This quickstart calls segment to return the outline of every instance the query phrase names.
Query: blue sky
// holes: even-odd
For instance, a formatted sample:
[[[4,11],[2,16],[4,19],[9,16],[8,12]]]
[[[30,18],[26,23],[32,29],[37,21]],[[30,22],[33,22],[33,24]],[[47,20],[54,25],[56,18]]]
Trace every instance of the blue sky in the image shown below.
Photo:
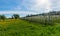
[[[9,17],[13,14],[17,13],[18,14],[21,16],[24,16],[30,14],[36,14],[43,13],[54,10],[59,11],[60,9],[60,0],[0,0],[0,14],[4,14]],[[13,12],[13,13],[12,14],[12,12]]]

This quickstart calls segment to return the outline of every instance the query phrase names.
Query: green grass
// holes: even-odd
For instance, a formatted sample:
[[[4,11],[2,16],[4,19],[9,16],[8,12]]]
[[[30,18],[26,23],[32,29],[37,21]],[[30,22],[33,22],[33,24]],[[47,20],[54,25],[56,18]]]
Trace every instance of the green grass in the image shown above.
[[[52,26],[48,26],[42,25],[35,23],[31,22],[30,24],[28,21],[23,20],[19,19],[21,20],[10,20],[0,21],[0,36],[60,36],[60,23],[54,23],[57,25]]]

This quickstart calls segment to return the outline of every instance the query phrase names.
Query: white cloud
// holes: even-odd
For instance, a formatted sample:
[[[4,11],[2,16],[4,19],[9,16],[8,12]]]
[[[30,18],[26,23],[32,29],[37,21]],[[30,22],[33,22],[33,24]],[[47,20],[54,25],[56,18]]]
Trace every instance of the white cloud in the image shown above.
[[[36,3],[32,8],[34,10],[38,12],[42,11],[43,10],[45,10],[46,13],[47,10],[47,12],[53,9],[51,9],[51,4],[49,0],[35,0],[35,4]],[[44,12],[44,11],[43,11],[43,12]]]
[[[25,17],[23,16],[29,15],[40,14],[36,12],[35,12],[23,11],[0,11],[0,15],[4,14],[5,15],[8,17],[10,17],[14,14],[19,14],[21,18],[22,17]],[[7,16],[7,14],[8,14],[8,15]]]
[[[32,12],[26,11],[0,11],[0,14],[38,14],[36,12]]]
[[[60,0],[51,0],[52,5],[52,9],[55,11],[60,11]]]
[[[24,1],[15,8],[17,10],[22,10],[20,9],[25,10],[25,9],[30,11],[32,10],[35,11],[39,13],[41,13],[41,10],[43,12],[47,12],[53,9],[51,9],[51,4],[50,0],[22,0]],[[19,6],[24,6],[26,8],[24,9],[23,7],[23,9]]]
[[[51,4],[50,0],[30,0],[26,1],[28,0],[23,0],[23,2],[21,3],[17,2],[18,4],[19,5],[14,8],[16,11],[0,11],[0,14],[16,14],[14,13],[21,14],[34,14],[41,13],[41,10],[43,12],[47,12],[53,9],[51,9]],[[22,7],[21,9],[21,6],[23,6],[27,8],[27,9],[28,10],[30,11],[23,11],[23,9],[21,12]],[[37,11],[35,12],[30,12],[31,10],[33,11]],[[23,8],[25,10],[27,10],[25,9]],[[19,12],[19,10],[20,10],[20,11]]]

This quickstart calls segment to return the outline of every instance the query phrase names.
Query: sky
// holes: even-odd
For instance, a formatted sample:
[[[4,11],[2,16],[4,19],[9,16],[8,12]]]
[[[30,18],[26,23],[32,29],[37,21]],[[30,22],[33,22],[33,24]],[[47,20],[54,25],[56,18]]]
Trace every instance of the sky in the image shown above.
[[[7,16],[7,17],[11,17],[12,14],[18,14],[22,17],[27,15],[30,14],[28,15],[35,14],[46,13],[50,11],[59,11],[60,9],[60,0],[0,0],[0,14],[3,14]]]

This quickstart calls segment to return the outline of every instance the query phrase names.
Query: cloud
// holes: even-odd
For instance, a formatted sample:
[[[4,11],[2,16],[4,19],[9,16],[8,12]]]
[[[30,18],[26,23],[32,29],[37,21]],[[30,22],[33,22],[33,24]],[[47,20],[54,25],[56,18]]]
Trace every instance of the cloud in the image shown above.
[[[45,12],[43,11],[47,12],[51,10],[51,4],[49,0],[35,0],[36,2],[37,3],[33,6],[33,10],[34,10],[38,12],[42,11]]]
[[[3,0],[5,1],[1,0],[0,3],[0,10],[4,11],[4,10],[8,11],[6,10],[12,11],[10,10],[17,11],[32,11],[41,13],[42,12],[47,12],[53,10],[60,10],[59,7],[60,9],[60,0]]]
[[[30,14],[28,15],[33,14],[38,14],[43,12],[47,12],[51,10],[51,4],[49,0],[18,0],[13,3],[19,4],[11,9],[14,11],[0,11],[0,14],[20,14],[22,16],[23,15],[24,16]],[[10,1],[10,3],[11,3],[11,2]],[[13,5],[13,4],[12,3],[12,5]],[[10,8],[11,8],[11,7],[10,6]]]
[[[0,11],[0,14],[37,14],[35,12],[23,11]]]
[[[1,4],[1,6],[0,6],[0,10],[6,10],[6,11],[0,11],[0,14],[21,14],[21,15],[27,15],[27,14],[39,14],[39,13],[46,13],[52,10],[60,10],[60,0],[10,0],[2,3],[5,3],[5,4],[2,4],[0,3]],[[0,1],[0,2],[2,2]],[[3,6],[2,5],[3,5]],[[5,6],[4,6],[5,5]],[[8,10],[8,11],[7,10]],[[12,10],[12,11],[11,11]]]
[[[16,7],[14,8],[17,10],[28,11],[32,11],[40,13],[43,12],[47,12],[53,10],[51,8],[51,4],[50,0],[23,0],[21,4],[20,4]]]
[[[12,15],[12,14],[19,14],[22,17],[27,15],[34,15],[34,14],[39,14],[35,12],[29,12],[29,11],[0,11],[0,16],[1,14],[7,15],[9,17],[8,15]],[[7,15],[7,14],[9,14]]]
[[[2,9],[3,10],[8,10],[12,11],[10,10],[17,11],[33,11],[31,12],[35,11],[33,12],[39,12],[39,13],[44,12],[48,11],[47,12],[51,10],[51,4],[50,0],[7,0],[9,1],[6,0],[2,3],[6,3],[2,5],[4,5]],[[5,7],[4,8],[4,6],[5,6]],[[1,9],[0,8],[0,10],[1,10]]]
[[[60,10],[60,0],[17,0],[16,3],[17,4],[19,4],[13,8],[15,9],[13,10],[20,11],[31,11],[40,13],[47,12],[54,10]]]
[[[51,0],[52,6],[51,4],[52,7],[51,8],[55,11],[60,11],[60,0]]]

